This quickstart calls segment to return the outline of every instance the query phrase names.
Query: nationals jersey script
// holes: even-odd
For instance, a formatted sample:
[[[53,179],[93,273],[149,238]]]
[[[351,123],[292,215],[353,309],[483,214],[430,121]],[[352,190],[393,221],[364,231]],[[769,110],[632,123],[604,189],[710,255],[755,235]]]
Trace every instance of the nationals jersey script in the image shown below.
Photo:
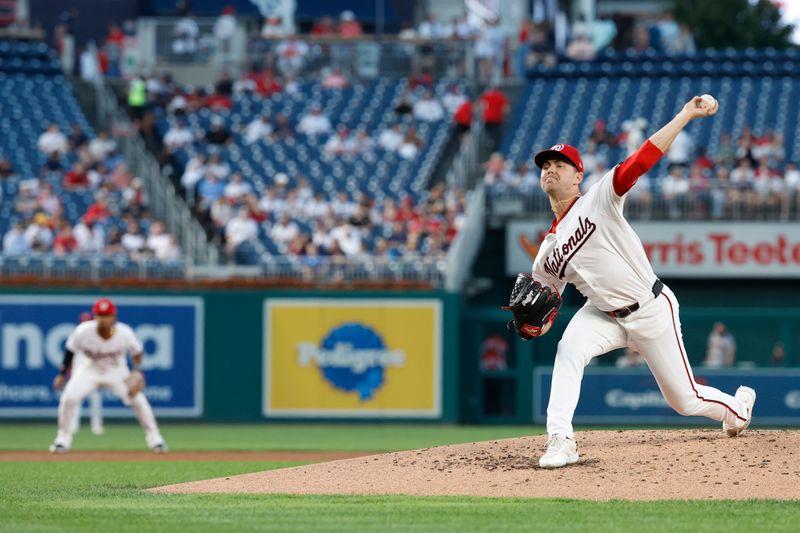
[[[612,311],[652,297],[651,289],[656,278],[639,238],[623,216],[624,195],[619,197],[612,186],[615,167],[589,189],[586,194],[578,198],[564,216],[546,236],[541,244],[532,268],[533,277],[543,283],[549,284],[562,293],[566,283],[571,283],[596,307],[602,311]]]
[[[136,337],[132,329],[127,324],[117,323],[113,334],[110,339],[103,339],[98,333],[96,319],[79,324],[68,338],[66,344],[66,348],[75,353],[82,352],[92,363],[107,367],[127,365],[126,357],[128,353],[133,354],[142,353],[143,345]]]

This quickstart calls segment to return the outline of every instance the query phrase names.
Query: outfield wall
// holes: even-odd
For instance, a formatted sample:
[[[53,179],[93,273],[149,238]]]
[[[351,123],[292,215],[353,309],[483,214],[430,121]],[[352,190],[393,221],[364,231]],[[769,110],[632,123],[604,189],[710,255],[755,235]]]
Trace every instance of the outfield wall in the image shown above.
[[[362,292],[247,290],[202,291],[116,291],[107,295],[118,301],[120,320],[130,323],[145,344],[144,368],[148,378],[147,393],[159,417],[198,418],[213,421],[316,420],[387,420],[483,423],[529,423],[540,421],[545,379],[534,380],[535,368],[551,366],[560,337],[575,308],[562,309],[551,332],[535,342],[523,342],[505,327],[510,315],[498,308],[461,308],[462,297],[444,292]],[[87,290],[6,291],[0,293],[0,418],[55,418],[58,397],[49,387],[62,359],[63,344],[81,312],[88,311],[98,295]],[[687,354],[697,368],[703,360],[708,332],[717,319],[726,322],[738,341],[737,360],[745,365],[736,370],[744,383],[759,372],[746,367],[768,367],[771,347],[780,340],[786,348],[788,366],[797,366],[795,350],[800,348],[800,308],[688,308],[681,311]],[[583,387],[604,398],[605,391],[629,382],[626,376],[587,380]],[[104,403],[107,416],[131,416],[130,411],[108,394]],[[613,397],[607,411],[587,413],[594,422],[609,421],[618,414]],[[793,416],[797,395],[787,388],[789,400],[787,421]],[[615,353],[599,358],[600,366],[613,365]],[[636,389],[631,397],[650,397],[653,391]],[[790,375],[791,371],[778,369],[772,375]],[[626,420],[639,423],[638,412]]]
[[[199,417],[215,421],[254,421],[270,419],[420,420],[457,422],[459,297],[443,292],[385,293],[302,292],[245,290],[195,292],[116,291],[108,295],[118,303],[120,320],[131,324],[145,343],[144,369],[148,378],[147,393],[159,417]],[[86,291],[53,291],[4,292],[0,297],[0,417],[35,418],[56,416],[57,397],[49,387],[60,363],[63,343],[82,311],[88,311],[97,295]],[[103,403],[109,416],[130,412],[109,395]]]
[[[687,354],[698,380],[706,379],[732,393],[740,384],[752,384],[771,394],[769,402],[774,406],[769,417],[760,417],[753,423],[800,424],[800,377],[797,373],[800,344],[800,308],[762,305],[758,307],[680,307],[683,338]],[[505,327],[510,314],[493,307],[472,307],[462,313],[461,421],[471,423],[520,423],[543,422],[549,388],[549,375],[562,334],[576,308],[562,308],[550,332],[535,341],[523,341]],[[595,359],[582,385],[581,399],[576,416],[577,423],[680,423],[706,422],[702,419],[673,416],[670,410],[658,402],[651,411],[623,405],[613,397],[605,395],[615,389],[633,402],[641,398],[657,400],[660,394],[648,370],[644,369],[645,380],[631,378],[633,371],[615,369],[614,364],[623,351],[618,350]],[[709,333],[716,321],[723,321],[736,338],[736,368],[726,370],[726,377],[702,367]],[[781,368],[770,368],[772,351],[776,342],[782,342],[787,356]],[[594,368],[598,368],[599,376],[593,376]]]

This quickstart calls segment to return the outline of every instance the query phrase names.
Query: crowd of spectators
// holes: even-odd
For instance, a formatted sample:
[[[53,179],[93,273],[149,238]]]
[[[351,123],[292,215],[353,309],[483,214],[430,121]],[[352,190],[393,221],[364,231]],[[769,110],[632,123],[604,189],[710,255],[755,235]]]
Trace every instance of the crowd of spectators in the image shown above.
[[[51,124],[39,137],[36,144],[45,161],[37,178],[18,177],[9,159],[0,159],[0,180],[15,185],[6,189],[15,191],[15,197],[3,199],[13,205],[9,227],[3,236],[3,254],[10,256],[27,254],[31,252],[50,253],[59,256],[78,254],[89,256],[126,256],[135,260],[150,258],[165,261],[180,260],[181,253],[173,235],[167,233],[163,222],[151,218],[148,208],[148,198],[141,179],[132,175],[117,149],[115,141],[104,131],[92,139],[75,123],[68,134],[62,132],[58,124]],[[74,206],[87,206],[77,213],[67,207]]]
[[[631,216],[642,218],[697,219],[747,219],[786,218],[797,213],[800,208],[800,172],[796,163],[786,160],[783,135],[768,128],[757,134],[745,126],[734,143],[731,133],[723,133],[712,154],[704,147],[696,147],[691,135],[684,130],[678,136],[665,156],[666,164],[655,166],[655,171],[640,177],[635,187],[629,192],[627,205]],[[646,124],[641,118],[624,122],[624,130],[619,136],[609,132],[602,120],[597,122],[582,154],[586,172],[581,187],[584,192],[611,169],[601,147],[626,149],[620,156],[628,155],[644,141],[643,129]],[[544,198],[539,186],[539,173],[531,163],[506,161],[500,152],[493,154],[485,165],[484,181],[495,195],[504,196],[511,191]]]
[[[466,197],[463,191],[436,186],[424,201],[416,203],[408,196],[399,205],[390,197],[378,203],[372,196],[359,192],[339,191],[332,195],[314,190],[306,178],[299,176],[293,179],[280,172],[260,196],[255,193],[251,184],[238,173],[231,173],[227,165],[198,156],[186,168],[184,175],[188,183],[187,173],[205,174],[197,186],[195,211],[210,229],[216,242],[224,244],[226,252],[235,260],[242,244],[253,245],[258,238],[260,225],[282,253],[316,263],[321,262],[323,257],[358,259],[369,257],[374,259],[415,258],[422,254],[430,258],[439,258],[444,254],[462,223],[466,205]]]
[[[220,113],[232,109],[234,100],[251,95],[266,97],[290,90],[290,84],[295,85],[300,81],[290,77],[277,77],[268,69],[262,72],[244,74],[234,83],[226,73],[211,89],[181,87],[174,83],[169,75],[133,79],[130,84],[130,94],[142,82],[146,88],[147,96],[142,107],[130,105],[133,115],[143,117],[137,123],[140,130],[149,139],[151,147],[162,146],[161,160],[169,164],[174,153],[195,143],[206,143],[223,147],[233,142],[239,142],[245,145],[256,143],[271,144],[300,136],[325,138],[323,153],[330,157],[371,153],[378,149],[396,153],[405,159],[414,159],[426,143],[417,133],[417,125],[449,120],[461,131],[468,130],[472,120],[472,104],[457,83],[440,99],[429,89],[415,92],[411,88],[399,96],[392,106],[398,121],[382,131],[372,134],[362,129],[351,131],[343,124],[333,125],[320,103],[313,103],[309,110],[294,123],[281,113],[257,116],[235,131],[231,131],[218,114],[213,117],[209,129],[202,131],[190,128],[185,116],[206,109]],[[482,96],[488,128],[499,125],[508,113],[508,99],[494,88]],[[156,139],[155,118],[152,111],[159,109],[175,120],[162,139]],[[344,82],[326,85],[327,78],[321,84],[326,91],[336,91],[351,84],[351,80],[338,70],[332,69],[332,75],[343,78]]]
[[[463,62],[468,56],[474,59],[478,79],[483,83],[496,83],[510,75],[524,75],[525,71],[536,65],[553,66],[560,60],[584,61],[593,59],[606,48],[613,48],[635,54],[654,52],[669,54],[693,53],[696,48],[692,32],[686,24],[678,23],[670,12],[636,17],[604,17],[588,21],[581,17],[571,20],[561,10],[545,18],[522,18],[515,36],[499,15],[477,14],[465,11],[449,20],[441,20],[433,13],[426,15],[415,25],[408,21],[403,23],[396,37],[416,48],[397,48],[412,50],[416,71],[436,69],[437,57],[446,59],[447,68],[463,71]],[[363,38],[368,33],[353,11],[345,10],[336,17],[323,16],[302,33],[294,20],[286,21],[277,16],[268,16],[249,38],[250,60],[255,59],[282,75],[300,75],[313,58],[322,58],[326,64],[353,65],[355,55],[345,42]],[[245,21],[238,18],[233,6],[224,6],[217,18],[202,25],[186,6],[179,11],[167,43],[158,44],[156,52],[174,62],[211,60],[218,65],[230,64],[242,50],[233,50],[237,33],[245,37]],[[137,44],[135,21],[126,20],[121,23],[109,25],[107,36],[99,42],[91,42],[77,50],[74,57],[68,59],[69,50],[63,50],[62,61],[69,72],[76,63],[84,76],[130,77],[136,68],[133,58]],[[68,11],[60,16],[65,21],[58,26],[54,44],[60,52],[65,48],[64,41],[76,16]]]
[[[293,181],[286,174],[279,174],[271,187],[259,198],[245,186],[245,191],[237,197],[232,189],[233,181],[221,189],[221,194],[210,203],[209,216],[220,240],[225,242],[225,250],[235,259],[242,244],[253,243],[258,237],[259,225],[283,254],[300,259],[308,268],[318,267],[327,262],[368,260],[387,263],[395,260],[442,259],[462,223],[466,206],[466,196],[463,191],[439,186],[432,189],[424,201],[416,202],[407,196],[399,203],[388,197],[379,202],[366,193],[341,191],[332,198],[313,190],[302,176]]]
[[[668,55],[691,54],[696,51],[693,33],[687,25],[678,23],[670,11],[658,14],[643,16],[628,21],[624,31],[619,28],[617,23],[612,17],[604,17],[588,22],[581,18],[570,24],[558,24],[558,17],[555,24],[546,21],[538,22],[523,19],[517,38],[518,61],[520,73],[537,65],[554,67],[560,58],[575,61],[589,61],[595,59],[598,54],[609,48],[627,52],[634,55],[641,55],[647,53],[659,53]]]
[[[318,157],[327,159],[368,157],[373,159],[393,152],[403,159],[415,159],[426,144],[416,131],[419,124],[452,121],[460,108],[472,105],[459,86],[454,84],[440,99],[430,88],[410,89],[398,96],[392,107],[396,120],[375,133],[358,128],[352,131],[344,124],[333,124],[320,102],[311,104],[295,123],[279,113],[255,115],[231,131],[218,116],[212,117],[208,131],[194,131],[188,124],[187,116],[202,109],[219,110],[209,103],[231,102],[250,94],[268,96],[275,93],[261,88],[265,73],[251,73],[232,83],[226,75],[215,86],[211,94],[181,90],[168,76],[146,79],[149,107],[139,124],[143,128],[154,108],[161,108],[173,122],[162,138],[161,160],[179,170],[176,181],[213,239],[225,249],[232,261],[245,262],[252,259],[239,252],[254,248],[261,230],[269,237],[281,253],[308,259],[311,263],[323,263],[322,257],[360,259],[368,255],[375,259],[401,257],[412,259],[416,257],[439,258],[446,252],[462,222],[466,206],[465,193],[460,190],[437,187],[418,203],[408,195],[398,206],[390,196],[380,200],[356,190],[324,191],[313,187],[308,179],[279,172],[273,176],[245,176],[231,168],[224,158],[225,148],[233,142],[243,146],[258,143],[266,145],[315,137],[321,149]],[[212,147],[208,156],[205,149],[196,151],[183,166],[175,161],[175,153],[193,147]],[[278,91],[285,90],[284,78],[267,75]],[[339,72],[332,73],[343,76],[347,85],[358,82]],[[323,91],[336,91],[340,85],[330,85]],[[257,194],[255,182],[266,184]]]

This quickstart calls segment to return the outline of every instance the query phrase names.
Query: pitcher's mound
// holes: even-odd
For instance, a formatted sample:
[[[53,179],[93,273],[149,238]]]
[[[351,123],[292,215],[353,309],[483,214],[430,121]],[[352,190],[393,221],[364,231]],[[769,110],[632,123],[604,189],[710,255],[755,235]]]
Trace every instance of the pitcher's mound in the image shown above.
[[[575,465],[551,470],[538,468],[538,459],[546,443],[546,435],[448,446],[355,458],[291,468],[160,487],[150,490],[161,493],[257,493],[373,495],[377,494],[554,497],[599,500],[619,499],[640,500],[685,499],[800,499],[800,431],[781,431],[750,430],[738,438],[728,438],[719,430],[648,430],[644,431],[593,431],[576,434],[581,460]]]

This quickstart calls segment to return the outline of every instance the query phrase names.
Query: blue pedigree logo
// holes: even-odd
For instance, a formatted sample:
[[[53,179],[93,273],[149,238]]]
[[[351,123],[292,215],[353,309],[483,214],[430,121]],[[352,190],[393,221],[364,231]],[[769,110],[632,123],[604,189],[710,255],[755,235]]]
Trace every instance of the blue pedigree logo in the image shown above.
[[[314,364],[321,370],[323,376],[333,387],[348,392],[357,392],[360,401],[369,401],[385,382],[385,369],[389,367],[405,367],[406,355],[402,350],[389,350],[381,336],[370,327],[360,323],[355,322],[342,324],[332,329],[323,339],[319,347],[309,342],[298,343],[298,363],[304,367]]]

